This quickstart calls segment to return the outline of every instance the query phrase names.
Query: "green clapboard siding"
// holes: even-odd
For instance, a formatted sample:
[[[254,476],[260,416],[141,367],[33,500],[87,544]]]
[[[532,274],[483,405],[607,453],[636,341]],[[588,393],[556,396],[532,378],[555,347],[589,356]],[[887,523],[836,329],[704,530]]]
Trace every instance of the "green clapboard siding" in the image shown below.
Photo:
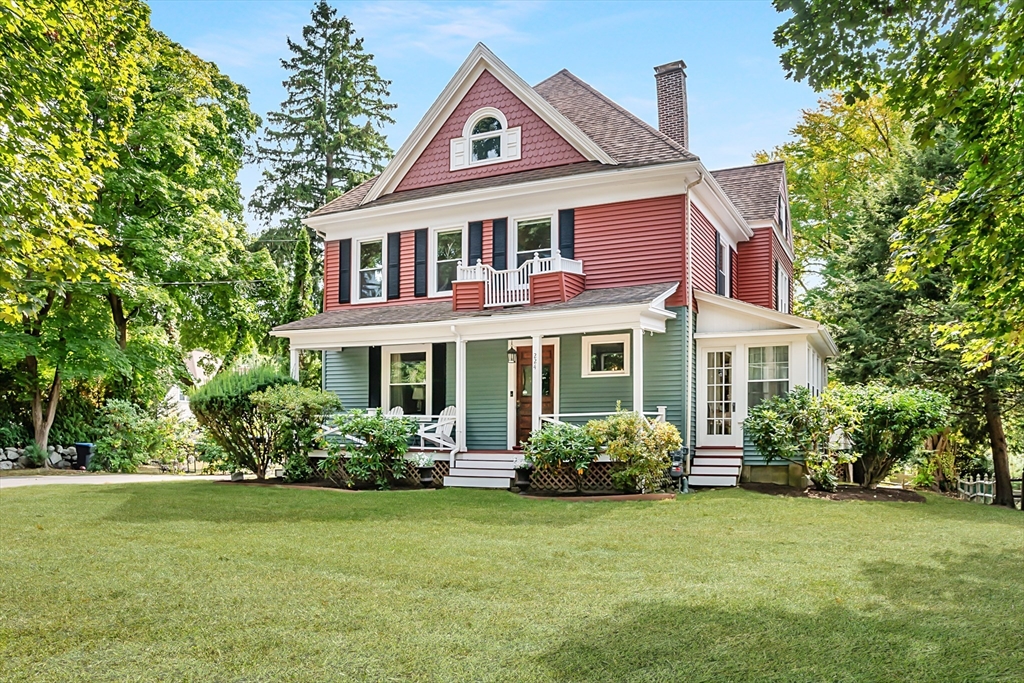
[[[506,397],[507,375],[507,342],[503,340],[467,342],[466,354],[467,432],[467,449],[507,449],[507,420],[508,402]]]
[[[559,362],[560,395],[559,411],[562,415],[569,413],[614,412],[617,401],[621,401],[621,407],[627,410],[632,408],[632,376],[602,377],[582,377],[582,335],[564,335],[560,337]],[[592,418],[581,418],[561,417],[566,422],[584,422]],[[611,334],[619,332],[609,332],[601,334]]]
[[[446,343],[446,406],[438,407],[434,407],[434,413],[440,413],[443,407],[454,406],[456,397],[456,357],[455,350],[456,346],[454,342]]]
[[[648,411],[656,410],[658,406],[666,406],[666,416],[668,421],[673,424],[682,432],[685,428],[684,422],[685,408],[685,359],[687,338],[686,331],[686,308],[671,308],[677,317],[666,322],[666,330],[664,334],[644,335],[644,408]]]
[[[364,409],[368,407],[368,359],[369,355],[367,347],[346,348],[342,351],[324,351],[323,356],[323,378],[324,390],[335,393],[341,401],[345,410],[356,409]]]

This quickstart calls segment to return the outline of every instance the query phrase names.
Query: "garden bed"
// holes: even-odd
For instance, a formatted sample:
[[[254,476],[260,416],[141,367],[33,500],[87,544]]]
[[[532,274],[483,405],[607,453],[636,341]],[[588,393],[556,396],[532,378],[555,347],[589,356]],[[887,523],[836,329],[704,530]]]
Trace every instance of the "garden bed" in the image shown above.
[[[669,500],[676,498],[676,493],[627,494],[616,492],[595,492],[585,491],[581,492],[569,491],[550,491],[546,490],[536,491],[531,490],[518,494],[522,497],[535,500],[556,499],[568,502],[629,501],[646,501]]]
[[[345,492],[378,491],[378,489],[370,488],[351,488],[340,486],[333,481],[324,479],[290,483],[286,483],[283,478],[268,478],[263,480],[251,479],[245,479],[240,481],[222,480],[217,483],[256,486],[272,486],[284,488],[305,489],[313,488],[322,489],[327,489]],[[434,487],[395,485],[386,491],[418,491],[435,490]]]
[[[919,493],[903,489],[887,488],[880,488],[873,490],[864,489],[859,487],[842,486],[835,492],[831,493],[819,491],[813,489],[801,490],[796,488],[774,484],[749,482],[740,484],[740,488],[761,493],[787,497],[815,498],[819,499],[834,500],[886,501],[895,502],[926,502],[926,498]]]

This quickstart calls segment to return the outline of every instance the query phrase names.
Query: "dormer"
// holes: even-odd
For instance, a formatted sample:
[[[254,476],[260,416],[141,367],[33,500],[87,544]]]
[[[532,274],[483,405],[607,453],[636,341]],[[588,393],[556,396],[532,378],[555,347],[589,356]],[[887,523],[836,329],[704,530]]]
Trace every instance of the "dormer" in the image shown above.
[[[455,171],[470,167],[498,164],[521,159],[521,127],[509,127],[507,119],[501,111],[492,107],[484,107],[474,112],[467,120],[460,137],[450,139],[450,170]]]

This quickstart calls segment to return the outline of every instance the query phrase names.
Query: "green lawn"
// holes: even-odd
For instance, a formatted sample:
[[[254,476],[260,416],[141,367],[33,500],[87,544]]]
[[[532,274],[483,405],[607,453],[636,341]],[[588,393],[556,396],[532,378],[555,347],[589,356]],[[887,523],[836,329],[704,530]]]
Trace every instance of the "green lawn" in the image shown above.
[[[1024,514],[929,496],[926,504],[843,502],[778,498],[737,490],[707,492],[654,503],[575,503],[525,500],[505,492],[455,490],[357,494],[202,483],[157,483],[113,486],[44,486],[2,491],[0,502],[0,680],[217,680],[685,681],[762,680],[1023,680],[1024,670]]]

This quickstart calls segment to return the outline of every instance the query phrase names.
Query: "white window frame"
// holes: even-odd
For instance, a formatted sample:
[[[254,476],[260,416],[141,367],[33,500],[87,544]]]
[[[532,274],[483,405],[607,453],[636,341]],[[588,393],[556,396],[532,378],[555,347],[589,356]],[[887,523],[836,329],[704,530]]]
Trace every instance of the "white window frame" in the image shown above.
[[[386,301],[387,297],[387,271],[388,257],[386,236],[375,236],[354,240],[355,244],[352,272],[352,302],[357,304],[378,303]],[[381,269],[382,273],[381,282],[381,296],[369,298],[360,297],[360,284],[359,280],[362,244],[379,241],[381,245],[382,262]]]
[[[776,310],[787,314],[791,314],[790,287],[790,279],[789,274],[783,266],[781,261],[776,261],[776,282],[775,284],[777,292],[776,296],[778,305]]]
[[[749,397],[750,369],[749,356],[749,350],[755,348],[788,347],[787,358],[787,394],[793,390],[794,384],[794,373],[796,364],[794,358],[795,345],[791,342],[784,342],[765,340],[761,342],[744,344],[742,348],[743,377],[742,396],[737,396],[735,387],[733,396],[742,401],[744,419],[750,412]],[[754,380],[760,382],[780,382],[784,380]]]
[[[435,228],[431,228],[430,233],[428,261],[428,297],[451,297],[454,291],[437,291],[437,238],[439,233],[461,231],[461,255],[460,259],[464,265],[476,265],[467,263],[468,255],[468,233],[467,224]]]
[[[630,354],[631,333],[623,333],[621,334],[599,335],[582,335],[581,364],[581,378],[630,376]],[[591,354],[591,347],[595,344],[620,343],[624,344],[624,369],[620,371],[593,371],[590,366]]]
[[[703,340],[697,340],[696,349],[697,382],[696,391],[696,428],[697,446],[737,447],[743,444],[742,427],[744,415],[741,411],[745,408],[742,397],[738,395],[740,386],[745,390],[746,368],[739,355],[746,355],[745,347],[741,344],[730,345],[722,340],[708,340],[712,343],[705,344]],[[730,434],[707,434],[708,407],[707,402],[707,361],[708,353],[727,352],[732,353],[731,389],[732,393],[731,420]]]
[[[423,345],[408,345],[386,346],[381,348],[381,400],[382,410],[387,411],[392,407],[390,403],[391,390],[390,374],[391,356],[395,354],[425,352],[426,364],[425,397],[425,416],[433,415],[432,396],[433,381],[432,354],[432,348],[430,344]]]
[[[521,127],[509,128],[506,116],[499,110],[492,107],[484,107],[474,112],[467,120],[462,131],[462,137],[450,139],[450,171],[513,161],[521,159]],[[500,139],[500,154],[497,158],[472,161],[472,140],[495,136],[493,132],[472,135],[472,129],[482,118],[494,117],[501,124]]]
[[[510,220],[511,224],[511,233],[508,237],[507,244],[511,246],[508,253],[512,256],[507,259],[509,270],[514,270],[519,267],[518,260],[519,249],[518,240],[518,227],[520,222],[527,222],[546,219],[550,221],[550,244],[549,248],[552,257],[557,249],[558,241],[558,232],[557,213],[551,214],[543,214],[517,217]]]

